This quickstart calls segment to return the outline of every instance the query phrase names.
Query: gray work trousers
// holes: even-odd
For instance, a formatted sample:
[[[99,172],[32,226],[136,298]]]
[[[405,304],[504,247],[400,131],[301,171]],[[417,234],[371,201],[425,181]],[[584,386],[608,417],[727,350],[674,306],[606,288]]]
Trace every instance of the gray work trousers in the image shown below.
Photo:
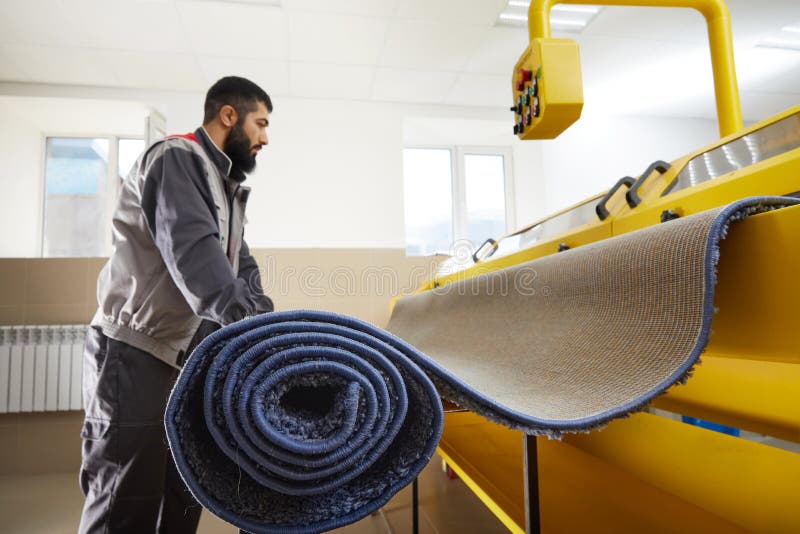
[[[82,433],[83,444],[80,484],[85,500],[79,529],[79,533],[195,533],[202,509],[183,484],[167,447],[163,418],[167,400],[178,371],[145,352],[126,344],[106,337],[99,329],[91,327],[88,331],[84,350],[83,391],[86,412]]]

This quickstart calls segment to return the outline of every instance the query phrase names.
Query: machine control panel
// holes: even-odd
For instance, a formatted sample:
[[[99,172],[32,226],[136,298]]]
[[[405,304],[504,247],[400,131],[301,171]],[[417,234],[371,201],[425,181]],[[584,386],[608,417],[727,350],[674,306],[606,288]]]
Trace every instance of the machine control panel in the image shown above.
[[[513,132],[521,139],[551,139],[556,137],[580,117],[583,104],[582,86],[578,46],[576,42],[568,39],[551,39],[534,39],[515,66],[512,78],[513,104],[510,109],[514,114],[514,123]]]

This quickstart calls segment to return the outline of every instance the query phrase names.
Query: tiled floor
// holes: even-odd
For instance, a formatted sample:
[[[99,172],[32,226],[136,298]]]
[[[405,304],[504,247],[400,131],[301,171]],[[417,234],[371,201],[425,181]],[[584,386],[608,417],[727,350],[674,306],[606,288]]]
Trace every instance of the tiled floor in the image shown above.
[[[0,532],[12,534],[66,534],[76,532],[83,498],[77,486],[77,475],[73,473],[0,476]],[[441,460],[436,456],[420,476],[420,534],[498,534],[508,532],[502,525],[460,480],[448,480],[440,468]],[[411,490],[410,486],[397,494],[381,511],[354,524],[334,531],[338,534],[403,534],[411,532]],[[237,529],[204,511],[198,534],[237,534]]]

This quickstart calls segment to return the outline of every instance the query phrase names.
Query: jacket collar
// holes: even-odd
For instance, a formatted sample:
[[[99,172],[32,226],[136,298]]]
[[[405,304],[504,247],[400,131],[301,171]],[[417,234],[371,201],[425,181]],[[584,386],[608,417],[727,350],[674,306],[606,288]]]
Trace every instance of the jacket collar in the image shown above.
[[[194,132],[198,142],[206,152],[223,175],[233,181],[240,183],[246,179],[246,175],[239,169],[234,167],[229,157],[223,151],[218,148],[202,125]]]

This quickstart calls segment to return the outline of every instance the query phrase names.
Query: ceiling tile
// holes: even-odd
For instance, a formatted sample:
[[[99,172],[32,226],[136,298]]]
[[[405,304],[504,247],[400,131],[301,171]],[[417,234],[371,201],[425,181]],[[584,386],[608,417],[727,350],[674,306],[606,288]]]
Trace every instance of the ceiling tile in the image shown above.
[[[707,45],[708,41],[705,20],[700,13],[692,9],[645,7],[629,7],[605,7],[582,32],[581,35],[592,36],[623,37],[632,37],[657,41],[682,42]]]
[[[380,62],[382,66],[445,71],[458,71],[462,69],[470,56],[489,30],[480,26],[464,26],[420,21],[400,20],[390,23],[385,45]]]
[[[755,36],[763,38],[766,34],[778,31],[786,25],[794,25],[800,23],[800,11],[797,0],[764,0],[757,2],[750,0],[725,0],[731,14],[732,31],[735,41]]]
[[[205,77],[206,86],[208,87],[222,77],[233,75],[245,77],[257,84],[270,95],[288,95],[289,89],[288,61],[257,60],[233,58],[201,57],[200,61]]]
[[[800,51],[772,48],[751,47],[738,51],[735,58],[739,85],[742,90],[775,92],[782,93],[794,93],[800,97]]]
[[[527,48],[529,43],[527,31],[521,28],[499,26],[490,29],[468,59],[464,70],[468,72],[502,74],[510,75],[517,60]]]
[[[376,74],[373,90],[373,98],[377,100],[422,103],[443,103],[457,76],[453,73],[378,68]]]
[[[372,65],[376,63],[385,37],[387,22],[382,18],[299,12],[290,14],[291,60],[346,64]]]
[[[33,82],[82,85],[113,86],[120,82],[115,75],[114,64],[110,61],[105,52],[91,49],[27,45],[3,45],[4,55],[11,57],[15,64],[20,66]]]
[[[178,0],[177,5],[186,33],[195,52],[203,55],[223,57],[260,58],[268,59],[286,60],[288,56],[287,17],[284,10],[278,7],[265,7],[244,4]]]
[[[334,2],[327,0],[285,0],[285,4],[288,9],[294,11],[315,11],[344,14],[382,16],[390,16],[394,10],[395,0],[338,0]]]
[[[143,52],[117,51],[108,53],[113,60],[116,73],[121,85],[127,87],[184,91],[194,91],[207,89],[207,85],[194,56],[190,54]]]
[[[705,47],[674,43],[666,53],[663,46],[658,50],[658,43],[641,41],[637,39],[626,40],[621,47],[619,43],[603,42],[609,47],[615,47],[612,55],[610,48],[603,53],[603,48],[593,39],[591,43],[585,43],[582,51],[584,98],[587,107],[609,113],[679,115],[689,102],[696,101],[713,104],[713,80],[710,68],[709,52]]]
[[[372,94],[372,87],[375,75],[375,68],[366,66],[318,64],[293,62],[290,66],[290,89],[292,96],[323,98],[335,98],[368,100]]]
[[[80,31],[86,35],[89,46],[96,48],[117,49],[140,51],[159,51],[182,52],[189,51],[190,45],[184,33],[182,23],[174,3],[161,1],[116,0],[111,10],[108,0],[69,0],[69,12],[80,21]]]
[[[66,5],[52,0],[2,0],[2,11],[0,15],[0,42],[11,44],[29,44],[71,46],[85,46],[89,44],[88,36],[82,31],[78,19],[70,5]]]
[[[512,103],[512,94],[510,77],[500,75],[484,74],[462,74],[458,78],[445,99],[448,104],[472,106],[491,107],[501,109],[508,109]]]
[[[618,80],[636,78],[635,83],[656,84],[670,78],[674,79],[676,72],[683,72],[679,65],[675,65],[672,58],[697,57],[694,62],[708,62],[709,53],[707,47],[682,43],[674,43],[667,46],[662,42],[624,36],[611,37],[601,36],[582,36],[577,39],[579,44],[581,68],[584,85],[590,85],[604,83],[617,83]],[[677,83],[672,84],[677,91],[686,89],[689,83]],[[651,77],[645,80],[644,74],[637,76],[639,70]],[[672,67],[678,67],[675,71],[666,70]],[[658,65],[662,66],[659,73]],[[697,85],[694,80],[691,85]]]
[[[489,26],[494,24],[506,4],[506,0],[398,0],[396,11],[396,15],[401,18],[446,22],[449,24],[458,23],[482,25]]]

